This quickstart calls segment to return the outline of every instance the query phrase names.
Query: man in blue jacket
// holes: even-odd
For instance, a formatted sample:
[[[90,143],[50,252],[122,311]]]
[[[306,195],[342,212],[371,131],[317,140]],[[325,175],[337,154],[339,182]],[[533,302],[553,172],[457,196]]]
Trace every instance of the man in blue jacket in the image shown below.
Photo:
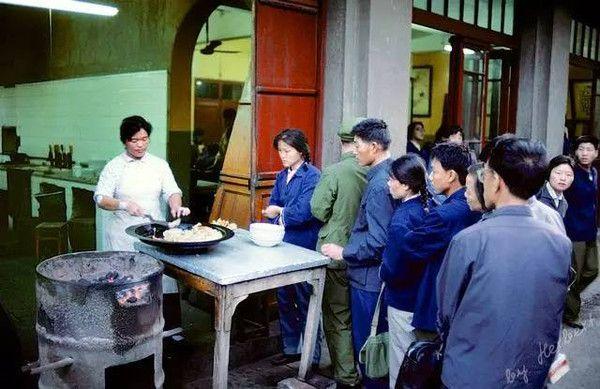
[[[357,161],[362,166],[370,167],[367,176],[367,185],[362,196],[356,220],[348,242],[345,248],[335,244],[326,244],[322,246],[322,252],[334,260],[345,260],[348,265],[347,272],[350,283],[350,293],[352,324],[352,333],[355,357],[358,361],[358,354],[368,337],[371,323],[381,287],[378,271],[387,239],[387,229],[394,210],[394,201],[389,192],[387,182],[392,161],[388,149],[391,142],[390,134],[385,122],[378,119],[367,119],[354,126],[353,133],[356,146]],[[363,375],[363,383],[368,387],[384,387],[388,384],[365,377],[364,365],[360,365]]]
[[[564,323],[570,327],[583,328],[581,324],[577,322],[581,305],[580,293],[598,276],[597,227],[598,195],[598,174],[592,164],[598,156],[598,139],[592,136],[580,136],[574,143],[576,162],[576,166],[574,170],[575,176],[572,186],[564,194],[569,205],[564,220],[566,231],[573,244],[572,265],[576,272],[575,279],[567,295],[566,306],[564,312]]]
[[[487,215],[486,219],[458,233],[451,242],[437,278],[438,322],[440,333],[445,341],[442,380],[445,387],[456,388],[544,387],[549,368],[555,358],[569,271],[571,245],[567,237],[551,225],[535,218],[527,202],[539,189],[543,183],[547,164],[545,148],[541,143],[511,138],[497,143],[483,172],[485,207],[496,209]]]
[[[409,259],[426,263],[426,267],[418,289],[412,324],[417,339],[431,339],[437,335],[436,317],[437,307],[435,288],[435,282],[441,263],[451,239],[459,232],[479,220],[481,213],[471,211],[466,201],[464,185],[466,181],[467,171],[470,164],[470,157],[468,149],[460,144],[447,142],[436,145],[431,151],[431,162],[432,172],[430,176],[433,186],[437,192],[446,196],[446,200],[440,205],[432,209],[424,219],[422,225],[407,234],[403,243],[399,247],[399,251]]]

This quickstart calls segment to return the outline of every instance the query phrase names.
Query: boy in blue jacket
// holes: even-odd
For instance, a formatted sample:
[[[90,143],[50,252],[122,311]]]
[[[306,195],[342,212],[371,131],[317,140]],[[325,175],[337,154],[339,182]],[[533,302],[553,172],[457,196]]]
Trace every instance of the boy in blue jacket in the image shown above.
[[[436,318],[437,312],[436,289],[436,278],[445,254],[451,240],[457,233],[478,221],[481,214],[470,210],[465,197],[465,184],[468,168],[470,164],[470,157],[468,149],[462,145],[448,142],[436,145],[431,152],[431,164],[432,170],[430,178],[435,190],[447,197],[442,204],[432,209],[424,219],[422,225],[407,234],[399,248],[402,256],[425,264],[425,270],[419,284],[412,323],[416,339],[433,339],[437,334]]]
[[[575,280],[567,295],[563,320],[566,325],[577,328],[584,328],[577,322],[581,305],[580,293],[595,279],[598,273],[597,232],[598,188],[598,174],[592,164],[598,156],[598,139],[593,136],[581,136],[574,142],[576,165],[574,170],[575,176],[572,186],[564,194],[569,205],[564,220],[566,231],[573,244],[572,265],[576,272]]]

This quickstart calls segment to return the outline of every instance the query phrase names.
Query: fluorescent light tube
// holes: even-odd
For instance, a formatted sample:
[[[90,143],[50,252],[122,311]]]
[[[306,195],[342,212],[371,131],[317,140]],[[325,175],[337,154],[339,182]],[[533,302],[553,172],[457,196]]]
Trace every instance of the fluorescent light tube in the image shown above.
[[[118,9],[115,7],[108,6],[81,1],[69,0],[0,0],[0,3],[48,9],[81,13],[105,16],[113,16],[118,13]]]

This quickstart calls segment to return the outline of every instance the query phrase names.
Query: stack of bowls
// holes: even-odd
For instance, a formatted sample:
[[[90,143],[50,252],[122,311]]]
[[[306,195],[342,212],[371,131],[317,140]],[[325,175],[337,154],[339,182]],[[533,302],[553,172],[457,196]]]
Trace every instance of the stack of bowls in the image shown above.
[[[285,231],[283,226],[274,224],[266,223],[253,223],[249,225],[250,238],[252,242],[259,246],[266,247],[271,247],[276,245],[282,242],[284,235]]]

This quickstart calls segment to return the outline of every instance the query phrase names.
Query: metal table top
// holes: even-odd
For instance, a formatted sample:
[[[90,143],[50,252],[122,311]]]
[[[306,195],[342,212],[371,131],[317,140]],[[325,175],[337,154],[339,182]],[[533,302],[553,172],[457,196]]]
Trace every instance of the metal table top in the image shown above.
[[[330,259],[317,252],[283,242],[275,247],[260,247],[251,242],[248,231],[241,229],[237,229],[233,238],[222,242],[207,251],[196,254],[176,254],[165,252],[160,248],[140,242],[135,242],[135,248],[164,262],[175,266],[197,276],[204,278],[221,285],[228,285],[294,271],[313,268],[327,265]]]

